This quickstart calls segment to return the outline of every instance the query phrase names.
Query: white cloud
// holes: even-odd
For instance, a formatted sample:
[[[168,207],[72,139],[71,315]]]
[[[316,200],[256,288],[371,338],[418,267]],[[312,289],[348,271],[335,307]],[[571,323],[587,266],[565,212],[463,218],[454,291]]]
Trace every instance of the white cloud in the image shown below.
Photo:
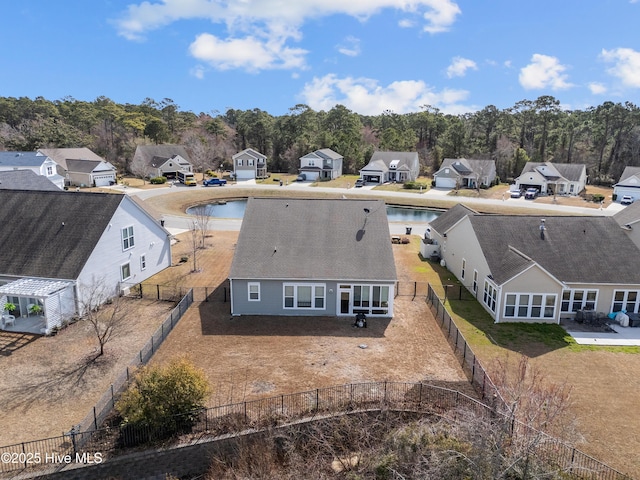
[[[446,73],[448,78],[461,77],[466,75],[467,70],[471,69],[476,70],[478,69],[476,62],[472,61],[472,60],[460,57],[455,57],[450,65],[447,69]]]
[[[365,78],[355,78],[351,77],[339,78],[333,73],[320,78],[315,78],[305,85],[300,95],[302,102],[308,105],[315,110],[329,110],[337,104],[343,105],[351,110],[364,115],[377,115],[388,109],[398,114],[419,111],[421,106],[430,105],[437,107],[445,113],[459,113],[472,111],[477,108],[460,104],[468,97],[469,92],[462,90],[447,89],[437,92],[422,81],[396,81],[386,86],[380,86],[376,80]]]
[[[268,69],[304,68],[304,60],[305,50],[288,48],[277,40],[264,41],[250,36],[240,39],[231,38],[222,40],[213,35],[205,33],[199,35],[189,48],[190,53],[194,58],[207,63],[220,70],[236,69],[244,69],[248,71],[256,71]]]
[[[589,83],[588,87],[592,94],[597,95],[601,95],[607,92],[607,90],[606,86],[600,83],[596,82],[591,82],[593,83]]]
[[[204,78],[205,70],[204,66],[200,65],[197,65],[190,70],[190,74],[198,79],[202,79]]]
[[[338,51],[344,55],[354,57],[358,56],[361,52],[360,45],[360,40],[352,36],[348,36],[343,42],[342,44],[337,46]]]
[[[573,84],[567,82],[568,75],[564,73],[567,67],[559,63],[559,60],[555,57],[539,54],[534,54],[529,65],[521,69],[519,79],[521,86],[528,90],[550,88],[553,90],[559,90],[573,87]]]
[[[282,0],[238,0],[230,1],[208,0],[158,0],[154,4],[149,1],[129,5],[121,17],[114,21],[120,35],[131,40],[142,40],[147,32],[158,29],[177,21],[203,19],[226,28],[228,37],[224,38],[210,34],[209,38],[199,35],[190,50],[200,50],[206,38],[209,43],[208,50],[213,52],[211,62],[218,68],[244,68],[257,71],[263,68],[294,68],[301,65],[306,52],[289,47],[286,42],[302,40],[301,28],[307,20],[335,15],[345,15],[364,20],[386,9],[395,10],[422,20],[423,30],[432,33],[447,32],[461,12],[454,0],[299,0],[283,4]],[[251,44],[270,57],[266,61],[244,49]],[[220,52],[219,46],[229,46],[240,55],[238,59],[234,59]],[[400,20],[400,26],[407,26],[409,20]],[[356,51],[348,48],[343,53],[347,54]]]
[[[624,86],[635,88],[640,88],[640,52],[634,50],[629,48],[619,48],[611,50],[602,49],[601,58],[606,62],[614,65],[606,71],[611,75],[619,78]]]

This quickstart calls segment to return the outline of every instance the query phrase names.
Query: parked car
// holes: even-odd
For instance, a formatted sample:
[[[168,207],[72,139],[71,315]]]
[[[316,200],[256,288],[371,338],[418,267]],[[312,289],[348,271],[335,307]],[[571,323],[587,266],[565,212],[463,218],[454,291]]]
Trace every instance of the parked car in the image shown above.
[[[513,198],[520,198],[522,195],[522,191],[518,189],[516,190],[510,190],[510,197]]]
[[[302,173],[303,174],[298,175],[296,179],[296,181],[300,182],[305,181],[306,181],[306,174]]]
[[[354,186],[357,188],[364,186],[365,183],[363,179],[361,178],[360,178],[356,180]]]
[[[534,188],[528,188],[525,193],[525,199],[535,199],[538,195],[539,192],[538,189]]]
[[[622,206],[623,205],[629,205],[633,203],[634,201],[633,197],[629,196],[630,195],[626,195],[622,197],[620,202]]]
[[[225,179],[213,178],[209,178],[211,179],[204,180],[203,183],[204,186],[222,186],[226,185],[227,181]]]

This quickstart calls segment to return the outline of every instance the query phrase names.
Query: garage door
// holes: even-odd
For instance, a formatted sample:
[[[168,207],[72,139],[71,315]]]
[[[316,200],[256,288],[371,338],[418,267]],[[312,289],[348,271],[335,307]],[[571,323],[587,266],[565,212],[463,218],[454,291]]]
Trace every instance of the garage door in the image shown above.
[[[107,175],[99,175],[94,177],[94,181],[96,186],[107,186],[111,184],[111,182],[115,182],[115,175],[111,174]]]
[[[255,177],[255,171],[251,170],[236,170],[236,178],[239,180],[254,179]]]
[[[365,175],[364,178],[366,182],[375,183],[381,183],[379,175]]]
[[[436,187],[439,188],[455,188],[456,186],[456,179],[454,178],[446,178],[436,177]]]
[[[307,182],[308,181],[317,181],[319,177],[319,172],[315,171],[305,171],[301,173],[304,173],[306,177]]]

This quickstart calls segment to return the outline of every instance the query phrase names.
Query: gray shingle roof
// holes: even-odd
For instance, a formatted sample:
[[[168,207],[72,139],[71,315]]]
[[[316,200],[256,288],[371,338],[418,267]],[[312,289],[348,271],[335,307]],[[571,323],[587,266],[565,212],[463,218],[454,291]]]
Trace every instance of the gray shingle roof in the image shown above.
[[[90,160],[103,161],[105,160],[88,148],[84,147],[79,148],[53,148],[39,149],[38,151],[50,157],[64,169],[68,171],[67,160],[69,159]]]
[[[158,163],[158,158],[166,160],[176,155],[179,155],[191,164],[190,158],[184,146],[178,145],[162,144],[164,145],[148,145],[138,146],[136,150],[136,156],[140,157],[145,165],[153,166],[154,163]]]
[[[22,170],[0,171],[0,189],[7,190],[25,190],[60,191],[60,189],[46,177],[36,174],[33,170]]]
[[[69,172],[86,173],[91,173],[98,166],[103,162],[101,161],[87,160],[67,159],[67,169]]]
[[[547,178],[551,180],[556,180],[560,177],[554,174],[557,173],[568,181],[579,181],[582,173],[585,169],[585,164],[554,163],[552,162],[527,162],[524,167],[520,175],[533,171],[537,171],[542,174]],[[537,167],[547,167],[549,173],[543,174]]]
[[[0,153],[0,166],[23,167],[34,167],[41,166],[46,161],[48,157],[44,155],[38,155],[37,152],[27,152],[5,151]]]
[[[613,216],[614,220],[621,226],[628,225],[636,223],[640,221],[640,201],[637,201],[627,206],[622,210],[617,213]]]
[[[396,281],[396,273],[385,204],[378,200],[249,198],[229,275],[230,279],[339,280],[371,280]]]
[[[632,177],[636,176],[640,179],[640,167],[626,166],[617,184],[618,185],[625,185],[627,180]],[[637,186],[637,184],[629,184],[632,186]]]
[[[500,285],[529,263],[522,258],[518,260],[514,256],[514,249],[537,263],[562,282],[640,284],[640,269],[636,260],[640,257],[640,251],[620,228],[612,217],[545,217],[545,239],[541,239],[540,230],[541,216],[482,215],[476,214],[469,217],[495,281]]]
[[[113,215],[125,196],[121,194],[83,193],[59,191],[20,191],[0,190],[0,215],[4,226],[0,231],[0,274],[8,275],[40,277],[71,280],[77,278]]]
[[[429,223],[432,229],[442,235],[461,219],[466,216],[475,214],[477,212],[464,205],[459,203]]]
[[[393,160],[400,160],[398,166],[403,165],[407,165],[411,166],[418,158],[418,152],[395,152],[381,151],[377,151],[372,154],[369,164],[379,160],[383,161],[387,168]]]

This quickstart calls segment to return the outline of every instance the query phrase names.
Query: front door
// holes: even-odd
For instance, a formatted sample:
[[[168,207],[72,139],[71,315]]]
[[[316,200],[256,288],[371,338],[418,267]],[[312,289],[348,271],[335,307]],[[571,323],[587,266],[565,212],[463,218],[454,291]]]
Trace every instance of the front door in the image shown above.
[[[340,315],[350,315],[351,300],[350,302],[351,296],[351,289],[340,289],[339,294],[340,292],[339,299],[340,304],[339,307],[339,311]]]

